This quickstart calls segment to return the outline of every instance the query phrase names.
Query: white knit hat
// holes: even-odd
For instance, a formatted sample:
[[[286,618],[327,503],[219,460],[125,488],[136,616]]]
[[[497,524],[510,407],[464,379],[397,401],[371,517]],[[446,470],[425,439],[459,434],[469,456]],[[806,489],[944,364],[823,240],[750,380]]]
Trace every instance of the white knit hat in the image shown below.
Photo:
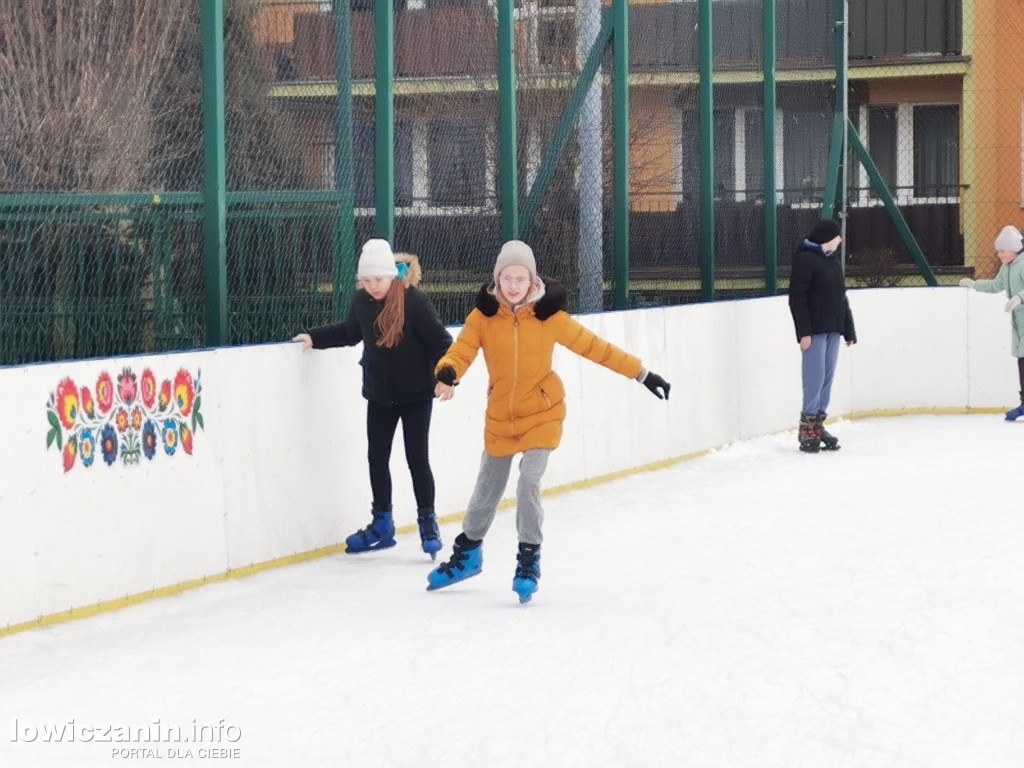
[[[369,239],[362,247],[358,264],[357,277],[361,279],[379,277],[397,277],[398,273],[393,252],[389,243],[383,239]]]
[[[498,283],[500,274],[506,267],[519,265],[527,268],[530,274],[531,282],[535,281],[537,277],[536,261],[532,249],[524,242],[517,239],[505,242],[498,255],[494,269],[494,283]]]
[[[1009,251],[1015,253],[1020,253],[1024,248],[1024,237],[1018,228],[1011,226],[1006,226],[1000,232],[995,241],[995,250],[1000,251]]]

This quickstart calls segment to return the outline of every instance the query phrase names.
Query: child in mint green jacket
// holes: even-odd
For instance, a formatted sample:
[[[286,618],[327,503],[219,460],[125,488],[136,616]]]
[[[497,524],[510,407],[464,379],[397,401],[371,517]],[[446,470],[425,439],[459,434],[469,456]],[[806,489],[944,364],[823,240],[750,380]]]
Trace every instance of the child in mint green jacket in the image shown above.
[[[1005,226],[995,241],[996,254],[1002,264],[995,278],[990,280],[973,280],[966,278],[960,281],[961,286],[987,293],[996,293],[1005,292],[1008,299],[1004,308],[1011,316],[1012,338],[1012,353],[1017,359],[1020,386],[1021,405],[1006,412],[1005,417],[1007,421],[1013,421],[1024,415],[1024,305],[1024,258],[1020,258],[1024,250],[1024,236],[1015,226]]]

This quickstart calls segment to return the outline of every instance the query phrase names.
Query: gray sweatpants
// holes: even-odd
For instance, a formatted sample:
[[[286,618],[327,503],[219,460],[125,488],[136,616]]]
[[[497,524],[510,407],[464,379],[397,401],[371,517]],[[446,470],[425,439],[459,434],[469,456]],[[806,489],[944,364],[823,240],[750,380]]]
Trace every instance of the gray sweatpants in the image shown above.
[[[483,539],[493,521],[508,480],[514,456],[496,457],[490,455],[485,451],[482,457],[477,480],[463,524],[463,531],[468,538],[475,540]],[[524,452],[520,461],[516,496],[517,502],[516,522],[519,542],[536,545],[542,544],[543,512],[540,495],[540,483],[546,469],[551,451],[547,449],[532,449]]]

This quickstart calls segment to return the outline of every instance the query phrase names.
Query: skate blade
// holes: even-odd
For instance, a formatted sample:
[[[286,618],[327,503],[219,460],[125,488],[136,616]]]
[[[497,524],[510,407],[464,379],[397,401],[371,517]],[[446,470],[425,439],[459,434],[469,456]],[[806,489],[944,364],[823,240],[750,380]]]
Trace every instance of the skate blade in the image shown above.
[[[398,543],[394,539],[389,542],[382,542],[376,545],[364,549],[362,548],[352,549],[346,548],[344,552],[351,555],[358,554],[362,554],[387,549],[394,547]]]
[[[481,574],[483,569],[463,577],[448,582],[448,583],[436,586],[428,583],[426,590],[429,591],[437,591],[462,582]]]

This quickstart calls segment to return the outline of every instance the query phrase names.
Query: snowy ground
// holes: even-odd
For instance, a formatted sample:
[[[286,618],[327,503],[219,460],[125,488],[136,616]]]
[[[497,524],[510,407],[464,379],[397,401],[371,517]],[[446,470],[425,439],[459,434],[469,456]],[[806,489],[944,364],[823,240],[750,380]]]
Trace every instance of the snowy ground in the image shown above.
[[[484,574],[440,593],[423,590],[430,564],[409,535],[390,551],[370,556],[337,556],[220,584],[94,618],[0,639],[0,722],[10,723],[0,742],[0,766],[186,765],[287,766],[669,766],[922,766],[1024,766],[1024,502],[1024,425],[1008,425],[997,416],[920,416],[846,423],[833,428],[845,445],[837,455],[801,456],[792,433],[742,443],[675,467],[548,499],[542,587],[530,605],[520,606],[511,590],[515,543],[512,513],[501,512],[486,542]],[[73,721],[81,728],[159,721],[191,736],[193,724],[223,725],[220,742],[167,744],[102,742],[46,743],[32,730]],[[238,757],[201,758],[209,748],[237,750]],[[442,530],[448,544],[458,527]]]

